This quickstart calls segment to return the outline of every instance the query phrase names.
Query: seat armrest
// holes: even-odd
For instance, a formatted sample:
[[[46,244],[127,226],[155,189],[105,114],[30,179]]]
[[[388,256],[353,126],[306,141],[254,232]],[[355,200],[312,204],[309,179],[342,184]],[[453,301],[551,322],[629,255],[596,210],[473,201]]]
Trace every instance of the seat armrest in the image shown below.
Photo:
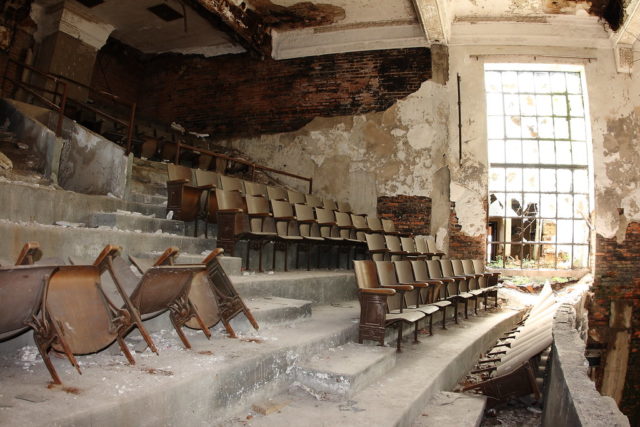
[[[176,179],[178,180],[173,180],[167,181],[167,185],[172,184],[188,184],[190,181],[187,179]]]
[[[410,291],[414,289],[415,288],[411,285],[397,284],[393,285],[383,285],[380,287],[384,288],[388,288],[393,289],[397,291]]]
[[[358,290],[362,293],[374,294],[383,295],[393,295],[396,293],[394,289],[378,288],[362,288]]]
[[[296,217],[294,216],[289,216],[285,217],[275,217],[273,218],[277,221],[287,221],[296,220]]]
[[[192,187],[194,188],[202,190],[206,190],[215,189],[216,187],[214,185],[210,184],[207,185],[197,186]]]
[[[429,284],[437,284],[441,285],[445,283],[443,280],[433,279],[427,279],[429,280],[425,280],[422,282]]]
[[[444,283],[450,283],[455,282],[456,279],[449,277],[445,277],[441,278],[435,279],[441,281]]]
[[[239,208],[235,208],[233,209],[218,209],[218,212],[221,213],[244,213],[244,210]]]

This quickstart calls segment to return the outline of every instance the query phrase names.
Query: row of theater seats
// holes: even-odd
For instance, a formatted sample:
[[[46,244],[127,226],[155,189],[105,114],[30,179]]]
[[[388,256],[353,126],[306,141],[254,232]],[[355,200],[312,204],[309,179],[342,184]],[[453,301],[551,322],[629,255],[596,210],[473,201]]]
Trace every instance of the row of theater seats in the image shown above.
[[[120,254],[120,248],[108,244],[92,264],[73,263],[54,258],[42,259],[38,243],[32,242],[25,245],[14,266],[0,266],[0,295],[3,299],[0,314],[0,341],[10,340],[33,328],[34,340],[54,383],[60,385],[61,381],[49,357],[51,349],[64,355],[80,374],[82,372],[74,356],[99,352],[117,341],[130,364],[136,363],[124,340],[125,336],[136,327],[152,352],[158,353],[157,347],[142,322],[169,310],[171,322],[185,348],[192,348],[181,328],[201,329],[207,338],[211,336],[209,329],[221,321],[231,338],[236,336],[229,323],[237,314],[243,313],[257,330],[258,324],[236,291],[217,258],[223,251],[217,248],[199,264],[178,265],[173,262],[179,250],[170,247],[157,260],[147,263],[143,260],[132,258],[141,273],[136,275]],[[112,281],[102,280],[102,273],[108,271]]]
[[[458,304],[464,304],[464,316],[468,319],[468,303],[474,301],[474,311],[477,315],[479,300],[483,299],[486,310],[488,306],[488,298],[493,297],[497,307],[497,298],[499,273],[486,272],[481,260],[419,259],[414,258],[392,261],[378,260],[380,261],[364,260],[354,261],[361,311],[359,330],[359,341],[372,340],[384,345],[385,331],[387,327],[396,327],[398,331],[397,342],[397,350],[401,351],[402,328],[405,323],[414,326],[414,340],[417,341],[419,324],[423,319],[428,321],[429,333],[433,333],[433,315],[438,312],[442,312],[442,327],[446,328],[447,308],[453,309],[454,320],[458,323]]]
[[[275,266],[277,253],[284,252],[284,270],[288,270],[286,262],[291,245],[296,244],[295,268],[299,268],[300,252],[307,252],[306,269],[310,270],[310,255],[312,246],[325,244],[337,247],[335,265],[339,268],[341,254],[347,254],[347,266],[350,267],[349,254],[353,253],[353,258],[364,257],[367,251],[376,256],[425,256],[430,258],[445,255],[435,249],[435,241],[432,236],[421,236],[413,237],[396,231],[394,221],[355,213],[348,202],[340,202],[274,186],[257,183],[198,169],[193,170],[182,166],[169,164],[168,198],[167,211],[174,211],[174,218],[187,221],[203,218],[209,223],[218,223],[218,245],[234,255],[238,240],[249,240],[244,257],[248,266],[249,252],[252,248],[259,251],[259,271],[263,271],[262,258],[263,249],[267,243],[273,243],[272,270]]]

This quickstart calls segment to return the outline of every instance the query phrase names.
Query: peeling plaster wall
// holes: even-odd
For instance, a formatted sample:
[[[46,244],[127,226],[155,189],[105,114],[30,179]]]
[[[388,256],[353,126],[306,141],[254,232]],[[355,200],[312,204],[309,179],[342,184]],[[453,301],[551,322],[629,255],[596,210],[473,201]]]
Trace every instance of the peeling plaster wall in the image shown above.
[[[240,138],[226,142],[232,147],[244,151],[257,162],[314,178],[314,193],[340,200],[349,200],[355,211],[370,214],[376,214],[376,201],[378,196],[409,195],[430,196],[432,192],[432,178],[436,171],[442,167],[448,139],[448,120],[449,110],[446,87],[429,81],[423,83],[418,91],[399,101],[384,112],[333,118],[316,118],[297,132],[281,133],[253,138]],[[303,185],[293,180],[287,182],[293,185]]]

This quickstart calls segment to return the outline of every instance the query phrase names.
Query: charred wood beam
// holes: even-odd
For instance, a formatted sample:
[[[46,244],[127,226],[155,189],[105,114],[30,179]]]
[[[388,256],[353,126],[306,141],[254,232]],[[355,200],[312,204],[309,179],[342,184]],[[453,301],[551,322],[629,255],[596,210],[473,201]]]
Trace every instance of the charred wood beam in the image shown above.
[[[234,4],[229,0],[195,0],[207,10],[217,15],[225,25],[232,29],[239,38],[244,41],[243,46],[254,52],[259,54],[261,58],[271,57],[272,49],[272,39],[269,27],[265,23],[260,15],[248,8],[242,2],[242,7]]]

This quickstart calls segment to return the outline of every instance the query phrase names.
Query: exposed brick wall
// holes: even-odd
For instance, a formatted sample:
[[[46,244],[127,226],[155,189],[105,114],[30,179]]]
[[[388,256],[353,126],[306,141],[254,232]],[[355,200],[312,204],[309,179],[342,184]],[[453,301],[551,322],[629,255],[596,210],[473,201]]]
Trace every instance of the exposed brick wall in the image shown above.
[[[431,206],[432,206],[430,197],[398,195],[400,196],[382,196],[377,198],[377,213],[380,218],[389,219],[393,220],[398,231],[410,232],[414,234],[430,234]]]
[[[449,223],[449,242],[448,257],[455,259],[484,259],[486,255],[486,235],[474,236],[470,236],[463,232],[459,223],[455,208],[455,203],[452,201]]]
[[[415,48],[338,54],[278,61],[270,59],[259,61],[246,54],[208,58],[178,55],[160,55],[147,62],[144,74],[143,87],[138,99],[140,114],[167,123],[176,121],[190,129],[209,133],[215,138],[256,135],[297,130],[317,116],[352,115],[387,109],[397,100],[415,92],[431,75],[431,56],[428,48]]]
[[[132,48],[113,39],[109,39],[107,43],[98,53],[95,63],[91,85],[94,88],[112,93],[129,101],[137,102],[144,77],[145,79],[145,62],[144,64],[142,53]]]
[[[631,331],[630,351],[624,391],[620,409],[629,417],[632,425],[640,425],[640,223],[632,222],[627,227],[624,241],[618,244],[615,238],[607,239],[600,235],[596,236],[596,251],[594,283],[592,287],[593,295],[589,309],[589,345],[606,347],[611,345],[610,340],[613,335],[609,329],[611,300],[623,300],[630,301],[633,305]],[[597,383],[602,379],[602,370],[596,371]],[[604,359],[606,364],[606,353]]]

